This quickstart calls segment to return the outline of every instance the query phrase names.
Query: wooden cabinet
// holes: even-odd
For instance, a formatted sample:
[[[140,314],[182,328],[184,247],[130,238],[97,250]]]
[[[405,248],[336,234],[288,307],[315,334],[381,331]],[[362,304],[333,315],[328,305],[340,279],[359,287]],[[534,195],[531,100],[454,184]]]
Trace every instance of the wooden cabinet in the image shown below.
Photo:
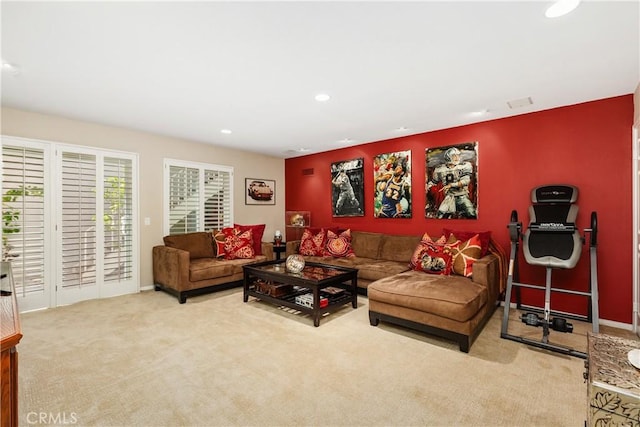
[[[587,371],[585,375],[588,380],[588,403],[587,426],[640,426],[640,371],[631,364],[628,359],[629,350],[640,349],[640,341],[627,339],[601,334],[588,334],[588,352]]]
[[[2,262],[0,270],[3,276],[0,280],[0,349],[1,353],[0,360],[0,369],[1,411],[0,426],[18,426],[18,355],[16,347],[22,337],[16,300],[10,262]]]

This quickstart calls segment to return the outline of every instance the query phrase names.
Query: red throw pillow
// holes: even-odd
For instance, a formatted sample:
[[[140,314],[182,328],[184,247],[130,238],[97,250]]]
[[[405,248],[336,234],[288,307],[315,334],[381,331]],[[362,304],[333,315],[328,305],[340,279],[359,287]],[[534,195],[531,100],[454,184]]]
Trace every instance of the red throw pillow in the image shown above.
[[[330,230],[327,231],[327,242],[326,247],[329,254],[335,257],[354,257],[355,254],[352,249],[351,242],[351,231],[352,230],[348,229],[338,235],[334,232]]]
[[[426,231],[422,236],[421,241],[426,242],[430,242],[439,245],[443,245],[447,242],[447,238],[444,234],[436,240],[434,241]]]
[[[223,230],[213,230],[212,232],[216,257],[220,258],[224,257],[225,253],[225,235]]]
[[[328,254],[326,250],[326,233],[324,229],[321,229],[317,234],[313,234],[307,227],[302,234],[301,241],[299,248],[299,254],[309,256],[324,256]]]
[[[490,240],[491,238],[491,231],[477,232],[471,231],[467,231],[455,230],[444,228],[443,233],[448,239],[452,233],[460,240],[465,241],[471,239],[473,236],[478,235],[480,240],[481,252],[480,258],[483,257],[487,254]]]
[[[249,258],[254,258],[255,254],[252,244],[253,239],[251,229],[241,232],[236,228],[225,228],[223,231],[225,235],[225,243],[224,247],[225,253],[224,257],[226,260],[230,260],[238,258],[248,259]]]
[[[451,271],[452,257],[448,247],[443,244],[436,244],[432,242],[425,241],[421,241],[416,248],[410,262],[410,266],[413,270],[420,271],[431,274],[444,275],[449,275]]]
[[[239,229],[243,232],[250,229],[252,230],[253,240],[252,245],[255,255],[262,255],[261,244],[262,246],[262,240],[265,228],[265,224],[249,225],[242,225],[234,223],[234,227]]]
[[[448,245],[452,256],[452,271],[456,274],[468,277],[472,276],[472,264],[481,257],[481,241],[479,235],[476,234],[466,241],[458,240],[455,234],[451,234]]]

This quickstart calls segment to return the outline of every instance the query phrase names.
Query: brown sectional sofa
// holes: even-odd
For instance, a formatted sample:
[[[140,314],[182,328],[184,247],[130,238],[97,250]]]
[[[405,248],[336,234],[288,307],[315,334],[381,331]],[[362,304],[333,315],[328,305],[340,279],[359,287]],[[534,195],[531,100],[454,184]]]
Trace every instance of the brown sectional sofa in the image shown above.
[[[461,351],[468,352],[471,345],[499,303],[499,298],[503,282],[502,265],[499,252],[488,253],[473,264],[473,278],[455,275],[434,275],[409,269],[409,262],[421,236],[402,236],[368,232],[352,231],[352,247],[356,256],[343,258],[304,256],[310,261],[358,268],[358,286],[363,293],[368,294],[370,325],[377,326],[381,320],[457,341]],[[287,242],[287,255],[298,252],[300,241]]]
[[[356,268],[358,269],[358,288],[364,295],[368,286],[374,281],[409,270],[408,264],[416,246],[420,241],[420,236],[387,235],[382,233],[352,231],[351,245],[356,257],[305,256],[305,260],[321,263]],[[287,242],[286,256],[299,252],[300,240]]]
[[[257,255],[251,259],[240,259],[226,260],[222,258],[216,258],[215,246],[211,232],[194,232],[181,235],[164,236],[165,245],[160,245],[153,247],[153,273],[154,287],[156,291],[163,290],[176,296],[181,304],[185,303],[188,297],[241,285],[244,265],[265,261],[273,259],[273,243],[261,242],[262,255]]]

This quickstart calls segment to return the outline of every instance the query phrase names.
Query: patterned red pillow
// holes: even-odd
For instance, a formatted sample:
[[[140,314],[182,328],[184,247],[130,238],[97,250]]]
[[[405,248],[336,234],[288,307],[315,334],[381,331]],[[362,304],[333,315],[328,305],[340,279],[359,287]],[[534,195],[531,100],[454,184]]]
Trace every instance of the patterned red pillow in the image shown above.
[[[243,232],[250,229],[252,232],[253,241],[252,244],[254,251],[255,255],[262,255],[262,240],[266,224],[248,225],[242,225],[234,223],[234,228],[236,228]]]
[[[472,275],[472,266],[474,262],[478,260],[481,256],[482,251],[481,246],[481,240],[480,236],[476,234],[468,240],[463,241],[459,239],[452,233],[447,244],[450,249],[452,257],[452,269],[454,273],[462,276],[469,277]]]
[[[305,229],[301,238],[301,241],[299,249],[299,254],[309,256],[325,256],[329,253],[326,250],[326,233],[324,229],[321,229],[317,234],[313,234],[308,228]]]
[[[420,241],[433,243],[439,245],[443,245],[447,242],[447,238],[443,235],[436,240],[434,241],[427,232],[425,232],[422,237]]]
[[[248,230],[241,232],[236,228],[225,228],[223,231],[225,235],[225,243],[224,248],[225,252],[224,259],[229,260],[240,258],[246,259],[250,258],[254,258],[255,254],[252,244],[253,240],[252,235],[252,230]]]
[[[215,252],[217,258],[223,258],[225,254],[225,239],[226,237],[223,230],[213,230],[212,232]]]
[[[425,241],[421,241],[416,248],[410,262],[410,267],[414,270],[432,274],[443,275],[449,275],[451,271],[452,257],[449,249],[446,245]]]
[[[337,257],[354,257],[355,255],[352,249],[351,242],[351,231],[352,230],[348,229],[338,235],[329,229],[327,232],[327,241],[326,248],[330,255]]]
[[[452,256],[449,249],[446,245],[447,241],[444,235],[434,241],[426,231],[422,237],[420,242],[414,251],[409,264],[410,268],[417,271],[422,271],[433,274],[449,275],[451,271]]]

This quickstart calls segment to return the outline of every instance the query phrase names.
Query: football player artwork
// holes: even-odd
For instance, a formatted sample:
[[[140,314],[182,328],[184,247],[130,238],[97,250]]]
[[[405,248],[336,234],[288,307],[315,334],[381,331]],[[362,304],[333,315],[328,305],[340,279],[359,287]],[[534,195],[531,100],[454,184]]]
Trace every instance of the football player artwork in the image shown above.
[[[426,149],[426,196],[425,217],[443,219],[476,219],[478,214],[477,203],[478,184],[477,173],[477,141],[450,146]]]
[[[411,218],[412,214],[411,193],[411,150],[406,151],[382,154],[374,157],[374,217],[379,218]]]
[[[359,158],[351,160],[338,162],[331,164],[332,187],[332,211],[334,217],[339,217],[364,216],[364,209],[363,196],[364,198],[363,168],[364,158]]]

